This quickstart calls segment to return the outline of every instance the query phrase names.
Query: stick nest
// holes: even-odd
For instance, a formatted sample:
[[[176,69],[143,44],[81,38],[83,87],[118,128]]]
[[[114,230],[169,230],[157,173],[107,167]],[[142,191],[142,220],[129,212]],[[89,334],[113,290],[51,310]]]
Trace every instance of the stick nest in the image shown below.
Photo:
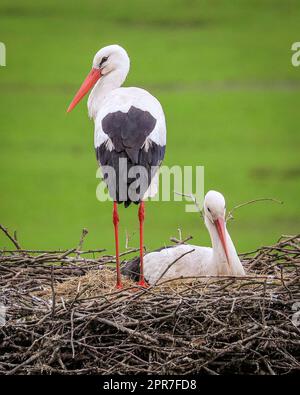
[[[138,287],[129,280],[124,279],[124,291],[115,290],[115,273],[111,266],[115,257],[102,255],[104,250],[84,251],[77,249],[65,251],[23,251],[15,237],[8,236],[14,242],[16,250],[0,250],[0,309],[6,307],[6,323],[0,327],[0,374],[103,374],[124,373],[173,374],[200,373],[207,374],[290,374],[300,370],[300,274],[299,270],[300,236],[283,236],[275,246],[265,247],[241,256],[247,275],[243,278],[225,277],[180,279],[144,289]]]

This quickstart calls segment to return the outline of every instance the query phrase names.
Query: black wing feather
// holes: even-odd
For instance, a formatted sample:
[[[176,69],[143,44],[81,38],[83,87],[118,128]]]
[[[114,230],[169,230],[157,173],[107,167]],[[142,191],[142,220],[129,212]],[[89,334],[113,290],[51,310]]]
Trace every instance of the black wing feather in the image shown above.
[[[137,165],[142,166],[147,170],[147,183],[140,182],[141,188],[137,188],[136,192],[139,196],[133,203],[139,203],[149,186],[151,181],[163,159],[165,152],[165,146],[161,146],[151,141],[145,150],[145,141],[156,125],[156,120],[148,111],[144,111],[132,106],[126,114],[120,111],[107,114],[102,121],[102,128],[113,143],[114,149],[110,152],[105,142],[96,148],[97,160],[101,166],[110,166],[115,169],[116,181],[103,176],[108,186],[110,194],[117,202],[124,202],[126,207],[131,203],[131,199],[123,200],[119,195],[119,180],[125,180],[128,192],[133,182],[139,178],[138,174],[136,178],[128,177],[128,173],[132,167]],[[125,160],[127,166],[123,166],[119,167],[119,159]]]

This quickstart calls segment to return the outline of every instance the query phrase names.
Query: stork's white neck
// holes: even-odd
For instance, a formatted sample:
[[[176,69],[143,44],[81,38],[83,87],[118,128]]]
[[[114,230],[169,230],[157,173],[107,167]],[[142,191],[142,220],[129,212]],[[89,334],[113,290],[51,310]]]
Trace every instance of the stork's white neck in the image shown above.
[[[124,82],[126,78],[128,71],[121,69],[116,69],[101,77],[93,88],[89,96],[87,106],[88,104],[88,109],[89,117],[95,119],[103,101],[107,95],[113,90],[119,88]]]
[[[218,274],[221,275],[244,275],[245,273],[231,238],[225,226],[225,235],[228,252],[229,263],[227,263],[225,252],[221,242],[216,228],[214,224],[205,216],[205,224],[209,232],[211,239],[213,252],[212,257],[212,264],[217,266]]]

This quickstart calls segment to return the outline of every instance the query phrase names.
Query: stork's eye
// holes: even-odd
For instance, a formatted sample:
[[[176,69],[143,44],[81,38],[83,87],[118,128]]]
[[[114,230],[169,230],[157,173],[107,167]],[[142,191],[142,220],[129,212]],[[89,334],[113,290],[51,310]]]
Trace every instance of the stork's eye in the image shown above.
[[[209,207],[208,206],[208,210],[211,214],[211,211]]]
[[[102,64],[108,60],[108,57],[103,57],[99,65],[101,67]]]

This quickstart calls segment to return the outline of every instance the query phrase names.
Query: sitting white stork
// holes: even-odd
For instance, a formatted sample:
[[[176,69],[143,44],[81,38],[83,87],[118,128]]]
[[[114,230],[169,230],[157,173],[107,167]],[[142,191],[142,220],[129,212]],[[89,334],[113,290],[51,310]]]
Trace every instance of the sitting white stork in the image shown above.
[[[157,171],[164,157],[166,141],[166,129],[164,113],[158,100],[145,90],[133,87],[127,88],[121,87],[129,71],[130,63],[129,58],[125,50],[117,45],[110,45],[99,50],[94,57],[92,68],[67,110],[69,113],[85,95],[93,88],[88,99],[88,112],[90,117],[94,119],[95,127],[94,142],[98,161],[103,171],[110,195],[114,201],[113,218],[115,233],[116,262],[117,270],[117,288],[122,288],[120,269],[118,228],[119,220],[117,204],[123,202],[126,208],[133,202],[140,205],[138,214],[140,225],[140,266],[139,285],[145,286],[143,268],[143,234],[144,212],[144,200],[156,194]],[[108,169],[114,169],[113,175]]]
[[[245,272],[226,227],[225,209],[225,199],[221,193],[214,191],[210,191],[205,195],[203,210],[204,222],[209,232],[211,238],[212,248],[185,244],[168,247],[149,253],[144,256],[144,272],[146,281],[150,284],[154,284],[160,280],[164,281],[166,280],[184,277],[211,276],[229,275],[238,276],[244,276]],[[136,278],[140,262],[138,258],[126,263],[122,269],[122,274],[126,275],[132,278]]]

